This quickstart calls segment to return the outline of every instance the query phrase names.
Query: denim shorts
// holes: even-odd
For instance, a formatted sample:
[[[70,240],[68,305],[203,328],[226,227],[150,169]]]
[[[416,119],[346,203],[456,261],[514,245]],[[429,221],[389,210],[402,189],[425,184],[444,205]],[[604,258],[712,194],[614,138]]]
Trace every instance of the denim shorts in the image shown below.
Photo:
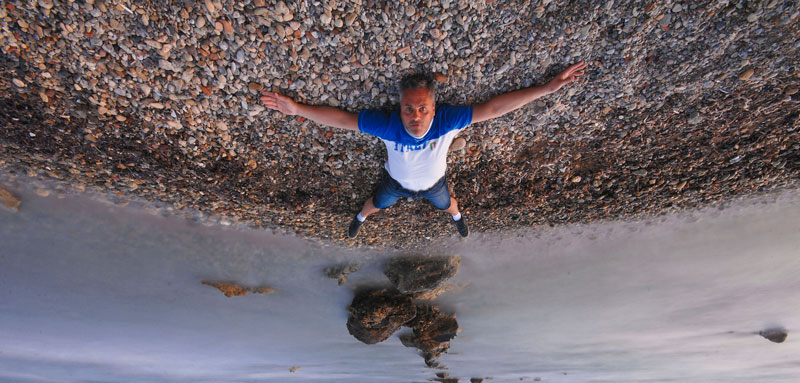
[[[451,204],[450,194],[445,175],[440,179],[429,189],[415,192],[404,188],[385,171],[383,177],[376,193],[373,198],[373,203],[376,208],[383,209],[387,208],[395,204],[397,200],[404,197],[417,198],[424,198],[430,201],[436,207],[441,210],[445,210],[449,208]]]

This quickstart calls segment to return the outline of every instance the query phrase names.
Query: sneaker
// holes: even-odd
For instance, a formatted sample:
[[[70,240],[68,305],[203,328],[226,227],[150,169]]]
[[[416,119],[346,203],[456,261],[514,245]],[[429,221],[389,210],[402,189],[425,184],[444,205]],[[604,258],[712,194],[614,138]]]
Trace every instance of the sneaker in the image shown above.
[[[357,235],[359,231],[362,224],[362,222],[358,220],[356,216],[354,216],[348,228],[348,237],[351,238],[355,238]]]
[[[461,237],[468,237],[469,233],[469,229],[467,223],[466,224],[466,219],[463,214],[462,215],[461,219],[457,221],[453,220],[454,223]]]

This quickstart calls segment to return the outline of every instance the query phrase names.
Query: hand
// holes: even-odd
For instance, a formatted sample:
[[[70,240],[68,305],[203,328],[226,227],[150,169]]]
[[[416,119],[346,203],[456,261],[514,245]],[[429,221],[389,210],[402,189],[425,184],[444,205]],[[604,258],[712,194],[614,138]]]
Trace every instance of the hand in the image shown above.
[[[559,89],[563,86],[573,81],[577,80],[579,76],[583,76],[585,74],[584,70],[586,66],[585,62],[581,61],[581,62],[574,64],[559,74],[550,81],[551,85],[554,87],[554,91]]]
[[[284,114],[289,115],[296,115],[298,112],[298,104],[288,97],[273,92],[263,91],[260,98],[262,102],[268,108],[277,110]]]

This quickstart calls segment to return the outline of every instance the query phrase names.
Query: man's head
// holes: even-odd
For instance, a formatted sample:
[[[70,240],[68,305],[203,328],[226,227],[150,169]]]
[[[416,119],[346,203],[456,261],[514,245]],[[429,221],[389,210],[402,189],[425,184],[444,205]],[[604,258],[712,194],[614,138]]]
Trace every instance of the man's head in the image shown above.
[[[412,135],[419,137],[423,135],[428,129],[433,119],[435,112],[435,83],[433,78],[430,74],[422,73],[411,73],[403,77],[400,82],[400,109],[401,119],[404,125]]]

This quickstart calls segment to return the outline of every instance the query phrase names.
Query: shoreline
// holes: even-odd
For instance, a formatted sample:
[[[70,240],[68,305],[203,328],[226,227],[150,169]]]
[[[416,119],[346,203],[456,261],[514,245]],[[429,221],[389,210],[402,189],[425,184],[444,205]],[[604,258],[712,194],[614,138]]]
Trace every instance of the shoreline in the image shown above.
[[[276,235],[298,239],[320,249],[333,248],[339,251],[350,249],[358,251],[395,251],[428,254],[431,250],[430,244],[437,243],[436,248],[443,249],[455,244],[470,241],[475,239],[501,241],[534,233],[542,229],[551,229],[569,226],[577,227],[607,222],[611,223],[618,222],[640,223],[654,222],[665,217],[690,215],[716,208],[720,210],[739,205],[753,205],[794,195],[800,191],[800,183],[750,194],[737,196],[685,209],[673,208],[656,213],[645,213],[624,217],[614,217],[591,221],[525,226],[511,226],[498,230],[477,230],[467,239],[459,238],[455,232],[432,238],[423,238],[411,243],[388,243],[383,246],[377,246],[309,236],[277,226],[255,226],[235,216],[221,216],[187,208],[179,209],[169,203],[148,201],[137,196],[108,192],[101,188],[73,184],[49,177],[33,177],[11,173],[6,169],[0,166],[0,187],[18,197],[20,193],[39,197],[72,198],[79,198],[119,208],[129,208],[163,218],[180,220],[204,226],[210,229],[218,228],[257,233],[263,231]],[[25,199],[21,198],[20,209],[24,209]],[[15,214],[4,207],[0,207],[11,214]]]

